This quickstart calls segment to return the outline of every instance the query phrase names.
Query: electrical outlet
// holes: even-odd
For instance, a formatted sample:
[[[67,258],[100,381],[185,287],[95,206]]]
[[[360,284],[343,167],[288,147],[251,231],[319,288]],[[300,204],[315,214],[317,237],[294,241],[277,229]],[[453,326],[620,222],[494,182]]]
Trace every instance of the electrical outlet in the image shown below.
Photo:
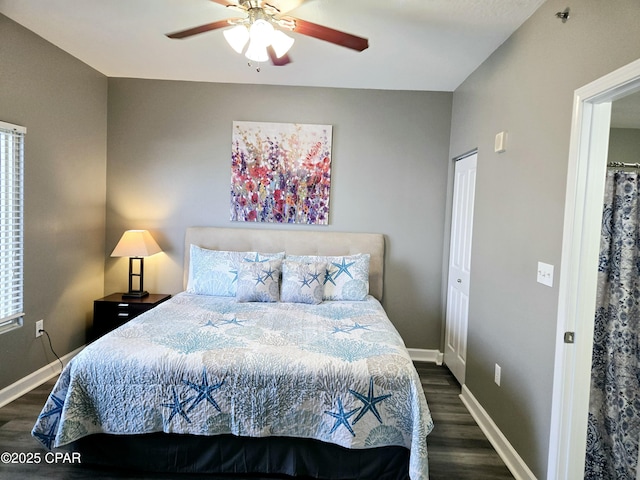
[[[496,363],[495,365],[494,380],[497,385],[500,386],[501,380],[501,367]]]
[[[43,319],[36,321],[36,330],[35,334],[36,338],[42,336],[43,333],[42,332],[44,329],[43,323],[44,321]]]

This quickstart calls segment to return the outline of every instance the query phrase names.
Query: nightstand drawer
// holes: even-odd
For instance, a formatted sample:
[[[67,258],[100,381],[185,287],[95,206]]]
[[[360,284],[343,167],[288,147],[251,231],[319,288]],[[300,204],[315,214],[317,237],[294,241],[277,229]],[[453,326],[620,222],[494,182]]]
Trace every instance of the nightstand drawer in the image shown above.
[[[121,293],[117,293],[94,301],[94,305],[93,326],[90,338],[95,339],[116,328],[146,311],[169,299],[172,295],[164,294],[151,294],[145,297],[138,299],[123,299]]]
[[[158,304],[138,303],[120,302],[115,305],[116,307],[116,316],[119,318],[133,318],[138,315],[152,308]]]

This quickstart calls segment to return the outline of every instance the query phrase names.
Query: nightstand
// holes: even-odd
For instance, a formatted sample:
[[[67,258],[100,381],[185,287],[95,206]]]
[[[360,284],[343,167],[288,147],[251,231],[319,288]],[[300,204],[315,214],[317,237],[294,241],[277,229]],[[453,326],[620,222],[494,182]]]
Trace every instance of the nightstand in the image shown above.
[[[170,298],[171,294],[151,294],[142,298],[129,298],[123,299],[122,293],[115,293],[94,301],[93,326],[90,339],[94,340],[144,312],[149,310]]]

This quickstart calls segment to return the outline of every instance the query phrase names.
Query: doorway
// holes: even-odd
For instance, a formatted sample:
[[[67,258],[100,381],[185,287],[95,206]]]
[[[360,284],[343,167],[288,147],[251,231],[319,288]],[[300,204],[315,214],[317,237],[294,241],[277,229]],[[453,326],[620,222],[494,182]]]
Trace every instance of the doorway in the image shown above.
[[[471,254],[477,161],[477,152],[473,152],[465,156],[455,159],[450,243],[445,322],[445,341],[444,362],[462,386],[465,382],[468,320],[469,304],[469,290],[471,266]]]
[[[584,472],[592,358],[597,268],[605,177],[609,140],[611,103],[640,90],[640,59],[575,91],[569,160],[559,295],[554,382],[548,469],[548,480],[583,478]],[[573,336],[564,334],[573,331]]]

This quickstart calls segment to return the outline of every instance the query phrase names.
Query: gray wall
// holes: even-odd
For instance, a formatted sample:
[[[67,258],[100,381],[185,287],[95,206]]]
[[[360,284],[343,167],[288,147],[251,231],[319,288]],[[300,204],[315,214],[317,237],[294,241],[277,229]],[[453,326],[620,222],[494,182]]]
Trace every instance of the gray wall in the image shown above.
[[[35,339],[35,321],[42,319],[58,354],[63,355],[84,344],[86,327],[90,321],[93,300],[103,294],[106,171],[107,79],[103,76],[0,14],[0,120],[27,127],[25,150],[25,317],[22,328],[0,335],[0,390],[55,360],[45,336]]]
[[[611,128],[610,131],[608,155],[608,161],[612,162],[635,163],[640,163],[640,129],[636,128]]]
[[[564,10],[566,2],[549,0],[454,92],[450,156],[455,156],[477,147],[479,151],[471,277],[467,385],[538,478],[545,478],[549,441],[560,259],[573,96],[574,90],[635,59],[640,55],[640,11],[637,0],[622,0],[615,3],[587,0],[571,6],[571,18],[564,24],[554,17],[556,12]],[[537,261],[553,264],[556,268],[553,289],[536,283]],[[508,131],[507,153],[493,154],[494,136],[503,129]],[[502,387],[493,383],[494,363],[502,366]]]
[[[294,228],[307,230],[379,232],[386,234],[387,254],[384,305],[408,347],[438,349],[440,345],[442,252],[452,93],[446,93],[306,88],[122,79],[109,79],[109,108],[106,255],[110,253],[126,228],[148,228],[165,251],[145,261],[145,289],[156,292],[175,293],[182,290],[183,237],[187,226],[225,226],[255,228]],[[329,226],[320,227],[238,223],[229,221],[230,157],[233,120],[326,124],[333,124],[332,177]],[[105,292],[127,290],[127,259],[106,259]]]

